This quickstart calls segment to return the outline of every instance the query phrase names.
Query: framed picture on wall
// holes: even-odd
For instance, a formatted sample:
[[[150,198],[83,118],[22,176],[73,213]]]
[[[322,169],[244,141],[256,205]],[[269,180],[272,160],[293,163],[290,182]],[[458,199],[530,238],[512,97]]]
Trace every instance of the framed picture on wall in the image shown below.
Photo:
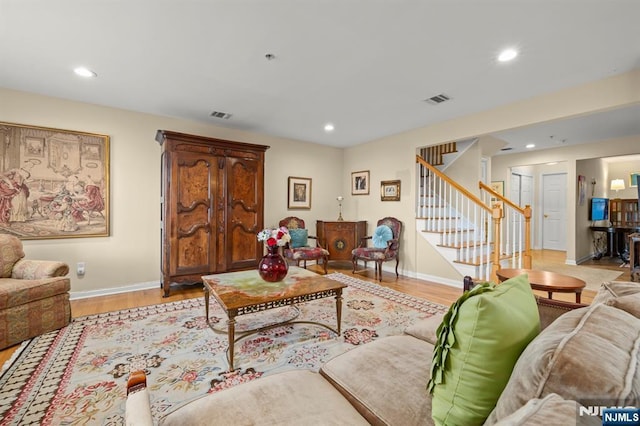
[[[381,201],[400,201],[400,188],[401,180],[392,180],[388,181],[381,181]]]
[[[360,171],[356,172],[352,172],[351,185],[352,189],[351,191],[352,195],[368,195],[370,191],[370,176],[369,171]]]
[[[640,176],[640,172],[633,172],[635,173],[630,173],[629,182],[629,186],[632,187],[637,187],[638,185],[638,179]]]
[[[0,123],[0,157],[3,161],[0,167],[0,190],[6,202],[0,204],[0,233],[10,233],[24,240],[110,236],[109,181],[109,136],[85,132],[10,123]]]
[[[311,188],[312,180],[311,178],[295,177],[288,177],[288,209],[311,209]]]

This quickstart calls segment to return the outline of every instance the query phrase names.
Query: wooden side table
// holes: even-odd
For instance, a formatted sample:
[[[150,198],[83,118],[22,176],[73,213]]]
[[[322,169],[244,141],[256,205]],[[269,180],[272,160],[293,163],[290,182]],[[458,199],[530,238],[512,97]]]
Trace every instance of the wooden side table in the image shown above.
[[[324,221],[318,220],[317,225],[316,234],[325,248],[330,252],[329,260],[340,260],[351,261],[352,257],[351,251],[359,246],[361,239],[366,236],[367,226],[367,221]]]
[[[527,269],[507,269],[499,269],[496,274],[501,282],[514,277],[524,274],[528,274],[529,281],[531,288],[535,290],[546,291],[549,299],[552,299],[552,292],[576,293],[576,303],[581,303],[581,293],[586,284],[583,280],[574,277],[548,271]]]

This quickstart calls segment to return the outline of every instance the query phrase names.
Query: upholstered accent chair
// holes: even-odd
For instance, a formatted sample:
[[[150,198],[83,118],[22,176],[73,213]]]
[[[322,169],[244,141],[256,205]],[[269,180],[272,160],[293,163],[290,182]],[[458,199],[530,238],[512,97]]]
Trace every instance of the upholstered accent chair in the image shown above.
[[[364,272],[368,261],[375,262],[375,275],[378,280],[382,282],[382,266],[383,262],[394,260],[396,261],[395,272],[398,277],[399,253],[399,240],[402,228],[402,223],[397,218],[391,217],[386,217],[377,221],[377,226],[373,234],[362,238],[360,246],[352,251],[353,273]],[[358,260],[364,261],[365,269],[360,270],[356,270]]]
[[[297,217],[287,217],[279,222],[279,226],[285,226],[289,231],[292,240],[285,246],[283,252],[285,257],[296,262],[296,266],[300,266],[301,260],[305,269],[307,265],[307,260],[314,260],[318,263],[322,262],[325,274],[327,274],[327,267],[329,252],[320,243],[317,237],[309,234],[305,226],[305,221]],[[312,245],[309,245],[309,240],[313,240],[316,242]]]
[[[68,265],[62,262],[24,259],[25,255],[21,241],[16,237],[5,234],[0,234],[0,350],[36,336],[58,329],[67,325],[71,319],[71,312],[69,299],[70,279],[64,277],[69,271]]]

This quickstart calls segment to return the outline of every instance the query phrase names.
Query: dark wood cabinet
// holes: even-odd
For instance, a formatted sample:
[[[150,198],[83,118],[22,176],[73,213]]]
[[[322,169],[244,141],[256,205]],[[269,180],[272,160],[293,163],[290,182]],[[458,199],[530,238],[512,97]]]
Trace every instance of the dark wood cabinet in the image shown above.
[[[162,178],[161,201],[162,287],[165,297],[169,295],[171,283],[186,283],[201,282],[201,276],[210,274],[257,267],[263,248],[255,236],[263,227],[264,181],[264,154],[268,146],[249,144],[229,141],[162,130],[158,130],[156,139],[162,148],[161,162]]]
[[[316,234],[322,244],[330,252],[329,260],[352,260],[351,251],[360,245],[361,238],[366,237],[367,226],[366,221],[322,221],[318,220],[317,225]]]
[[[613,227],[631,228],[636,227],[640,227],[640,215],[638,207],[639,202],[638,199],[611,199],[609,203],[610,221]]]

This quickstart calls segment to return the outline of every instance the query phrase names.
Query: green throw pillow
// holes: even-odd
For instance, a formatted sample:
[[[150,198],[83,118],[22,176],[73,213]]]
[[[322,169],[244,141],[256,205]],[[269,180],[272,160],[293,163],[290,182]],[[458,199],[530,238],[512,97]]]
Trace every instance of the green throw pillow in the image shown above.
[[[540,323],[537,305],[526,275],[521,275],[497,285],[490,283],[483,283],[464,293],[449,309],[437,331],[438,341],[434,348],[430,380],[426,388],[433,393],[432,406],[432,417],[436,425],[482,425],[493,409],[509,378],[517,359],[528,344],[540,332]]]
[[[289,232],[291,239],[291,248],[298,248],[307,246],[308,230],[304,229],[297,228],[295,229],[290,229]]]

